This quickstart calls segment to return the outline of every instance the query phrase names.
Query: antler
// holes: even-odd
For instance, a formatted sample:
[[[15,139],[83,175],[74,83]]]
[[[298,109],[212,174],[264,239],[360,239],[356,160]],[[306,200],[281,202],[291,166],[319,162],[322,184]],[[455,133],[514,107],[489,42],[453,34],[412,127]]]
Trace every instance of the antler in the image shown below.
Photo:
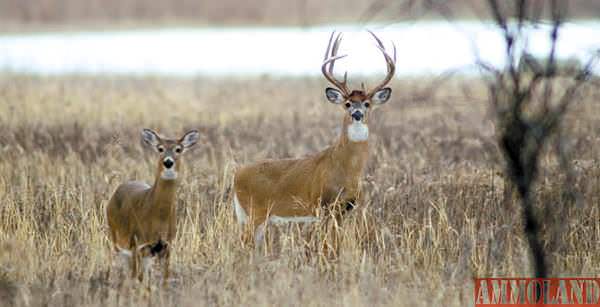
[[[379,38],[371,31],[368,32],[373,36],[377,43],[377,46],[382,53],[386,62],[387,66],[387,74],[383,81],[377,86],[370,91],[368,95],[370,97],[375,93],[380,90],[388,84],[392,78],[395,72],[396,54],[396,48],[393,43],[393,58],[387,53],[383,44]]]
[[[348,95],[347,82],[347,72],[344,73],[344,78],[343,82],[336,79],[334,76],[333,72],[335,61],[341,58],[346,57],[346,55],[336,55],[342,38],[342,34],[340,33],[334,38],[335,31],[333,31],[330,37],[321,70],[326,79],[341,91],[346,96]]]

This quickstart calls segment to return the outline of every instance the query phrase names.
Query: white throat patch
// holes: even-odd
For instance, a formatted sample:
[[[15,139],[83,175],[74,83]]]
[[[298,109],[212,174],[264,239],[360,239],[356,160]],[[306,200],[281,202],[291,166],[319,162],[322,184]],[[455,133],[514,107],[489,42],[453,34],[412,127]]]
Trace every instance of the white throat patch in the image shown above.
[[[367,125],[361,122],[354,121],[348,126],[347,131],[348,137],[350,141],[356,142],[365,141],[368,139],[369,134],[369,130]]]
[[[175,180],[177,177],[177,172],[172,168],[168,169],[164,169],[162,172],[161,178],[165,180]]]

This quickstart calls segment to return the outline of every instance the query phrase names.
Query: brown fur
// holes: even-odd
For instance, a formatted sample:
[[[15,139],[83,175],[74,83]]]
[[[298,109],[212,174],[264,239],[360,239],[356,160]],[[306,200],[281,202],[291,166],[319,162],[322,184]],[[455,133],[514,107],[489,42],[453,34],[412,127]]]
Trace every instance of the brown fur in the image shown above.
[[[270,216],[287,217],[306,217],[318,215],[319,209],[323,208],[334,216],[339,223],[344,210],[353,208],[359,195],[359,182],[368,157],[368,140],[360,137],[351,142],[348,136],[348,128],[354,121],[367,125],[368,114],[372,105],[385,103],[391,95],[391,89],[385,87],[394,76],[396,52],[394,47],[393,59],[386,51],[383,44],[375,34],[370,31],[386,61],[387,73],[383,81],[367,93],[363,83],[361,90],[348,91],[346,73],[342,81],[336,79],[333,72],[335,61],[344,57],[336,55],[342,38],[341,32],[336,36],[334,30],[330,37],[321,69],[324,77],[338,89],[327,88],[324,93],[330,103],[343,106],[345,112],[341,136],[338,142],[325,150],[314,155],[301,159],[271,160],[243,167],[236,174],[234,181],[235,193],[240,206],[245,212],[252,230],[255,236],[259,226],[266,225]]]
[[[156,177],[154,185],[150,187],[143,182],[133,181],[122,184],[118,187],[108,203],[106,210],[110,236],[115,252],[124,249],[131,251],[132,255],[131,259],[132,277],[137,277],[142,281],[144,272],[139,267],[141,257],[146,257],[156,255],[162,263],[164,281],[167,281],[169,274],[170,245],[176,234],[176,192],[178,179],[168,180],[163,179],[160,174],[164,171],[163,159],[167,155],[176,161],[173,167],[178,175],[181,169],[180,154],[175,154],[174,148],[182,145],[183,137],[180,141],[159,139],[159,146],[163,147],[164,151],[158,160]],[[158,246],[162,250],[155,250]]]
[[[370,98],[364,91],[360,90],[353,90],[348,96],[348,100],[352,102],[361,102],[369,100]]]
[[[234,183],[235,191],[241,206],[245,211],[254,230],[272,215],[283,217],[304,216],[315,216],[319,207],[328,207],[337,200],[342,203],[357,200],[359,191],[359,181],[368,157],[368,142],[352,142],[347,139],[347,127],[351,122],[350,115],[345,115],[343,123],[343,133],[337,142],[323,151],[305,158],[297,159],[271,160],[261,162],[243,167],[237,171]]]

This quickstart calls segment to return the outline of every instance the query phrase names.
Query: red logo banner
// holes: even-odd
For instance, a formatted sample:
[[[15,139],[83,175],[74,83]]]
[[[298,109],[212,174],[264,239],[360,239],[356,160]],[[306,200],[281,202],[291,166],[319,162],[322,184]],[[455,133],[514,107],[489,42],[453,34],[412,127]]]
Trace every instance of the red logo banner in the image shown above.
[[[569,306],[573,307],[578,306],[585,307],[600,306],[600,278],[548,278],[544,279],[534,278],[474,278],[474,301],[476,307],[521,307],[544,306]]]

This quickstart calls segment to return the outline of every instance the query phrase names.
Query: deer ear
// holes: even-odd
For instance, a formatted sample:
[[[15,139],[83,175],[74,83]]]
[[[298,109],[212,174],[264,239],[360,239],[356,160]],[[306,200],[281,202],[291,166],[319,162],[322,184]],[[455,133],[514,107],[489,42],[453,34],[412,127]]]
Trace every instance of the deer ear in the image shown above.
[[[392,92],[391,88],[387,87],[386,87],[374,93],[371,100],[373,104],[377,104],[378,105],[383,104],[387,102],[391,96],[391,92]]]
[[[344,96],[339,90],[329,87],[325,90],[326,97],[328,101],[334,104],[340,104],[344,102],[345,100]]]
[[[143,129],[141,134],[143,142],[153,147],[159,146],[160,142],[160,138],[157,133],[150,129]]]
[[[187,148],[191,147],[197,143],[199,139],[199,132],[196,130],[192,130],[188,132],[180,139],[179,143],[185,148]]]

